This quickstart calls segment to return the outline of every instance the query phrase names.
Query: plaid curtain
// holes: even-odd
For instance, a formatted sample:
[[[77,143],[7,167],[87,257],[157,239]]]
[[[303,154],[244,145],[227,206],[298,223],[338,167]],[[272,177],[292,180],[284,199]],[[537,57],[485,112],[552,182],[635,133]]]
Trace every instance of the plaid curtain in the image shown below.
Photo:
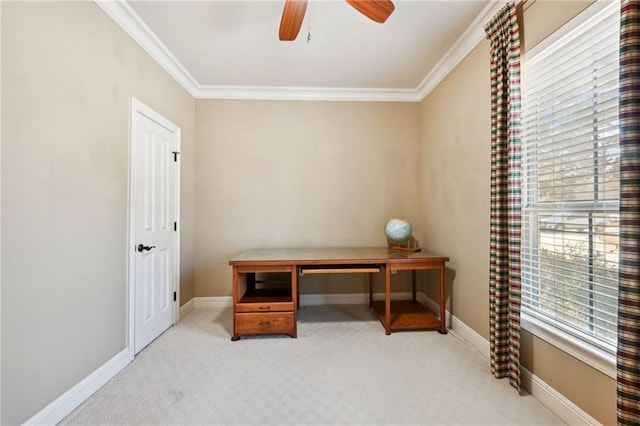
[[[620,217],[618,329],[617,366],[617,417],[619,425],[640,425],[640,2],[636,0],[621,0],[620,54],[620,93],[619,106],[621,155],[620,160]]]
[[[520,392],[520,315],[521,293],[520,254],[521,228],[521,198],[520,91],[520,50],[519,31],[514,3],[510,1],[484,28],[490,42],[491,110],[491,160],[490,255],[490,342],[492,372],[496,378],[509,377],[510,384]]]

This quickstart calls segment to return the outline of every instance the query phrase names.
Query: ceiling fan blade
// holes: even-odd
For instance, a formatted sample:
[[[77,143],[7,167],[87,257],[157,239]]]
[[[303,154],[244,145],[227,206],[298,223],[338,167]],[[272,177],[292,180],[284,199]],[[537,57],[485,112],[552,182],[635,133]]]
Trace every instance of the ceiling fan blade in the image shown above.
[[[308,2],[308,0],[286,0],[285,3],[282,15],[279,32],[279,39],[282,41],[293,41],[297,36],[301,27],[304,17]]]
[[[350,5],[367,17],[376,22],[380,23],[384,23],[394,10],[395,7],[391,0],[346,0]]]

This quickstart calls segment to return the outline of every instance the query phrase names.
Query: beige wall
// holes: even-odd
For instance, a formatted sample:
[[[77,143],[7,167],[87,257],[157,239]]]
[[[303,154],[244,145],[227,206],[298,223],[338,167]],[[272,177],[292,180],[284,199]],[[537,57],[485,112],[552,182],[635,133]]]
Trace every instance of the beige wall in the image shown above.
[[[448,307],[457,318],[470,325],[479,333],[488,338],[488,268],[490,161],[490,97],[488,60],[489,54],[487,45],[483,43],[477,48],[436,87],[421,104],[421,139],[420,160],[421,222],[425,228],[421,237],[424,247],[451,257],[448,265],[450,286]],[[424,288],[430,296],[437,301],[437,285]]]
[[[489,49],[488,42],[483,41],[422,102],[421,109],[420,179],[422,239],[426,247],[450,256],[451,282],[449,308],[454,315],[488,340],[489,336],[488,301],[490,159],[490,116]],[[595,370],[525,331],[522,337],[522,362],[525,367],[603,424],[615,424],[615,380]],[[530,48],[585,7],[588,2],[539,2],[527,3],[523,22],[524,46]],[[432,290],[427,288],[427,293],[434,297]]]
[[[418,124],[418,104],[399,103],[262,101],[224,101],[202,100],[196,103],[197,152],[196,167],[196,223],[197,235],[195,296],[225,296],[231,294],[231,273],[228,260],[243,250],[254,247],[372,246],[386,244],[383,230],[386,220],[394,216],[404,217],[417,224]],[[301,293],[334,292],[364,292],[364,277],[342,277],[325,278],[305,277],[301,285]]]
[[[182,299],[192,298],[193,221],[194,209],[194,100],[93,2],[44,3],[2,2],[2,376],[2,425],[24,422],[126,347],[127,261],[128,154],[130,99],[134,96],[182,128]]]

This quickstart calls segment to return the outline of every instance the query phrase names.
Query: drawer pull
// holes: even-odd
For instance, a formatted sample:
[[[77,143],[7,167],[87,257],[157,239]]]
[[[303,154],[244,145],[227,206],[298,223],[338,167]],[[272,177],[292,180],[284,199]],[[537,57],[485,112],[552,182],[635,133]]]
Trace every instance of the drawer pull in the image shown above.
[[[270,306],[261,306],[260,305],[259,310],[263,311],[267,311],[270,310]]]
[[[259,324],[261,326],[271,326],[271,322],[269,321],[260,321]]]

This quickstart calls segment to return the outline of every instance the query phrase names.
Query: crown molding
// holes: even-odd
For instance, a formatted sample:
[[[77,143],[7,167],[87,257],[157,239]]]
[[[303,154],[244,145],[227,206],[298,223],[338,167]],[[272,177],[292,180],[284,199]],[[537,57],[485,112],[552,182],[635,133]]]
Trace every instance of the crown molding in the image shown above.
[[[506,4],[506,0],[491,0],[443,57],[415,89],[346,88],[314,87],[227,86],[211,85],[201,85],[193,77],[128,4],[125,0],[94,0],[119,26],[155,60],[193,97],[199,99],[271,100],[336,101],[403,102],[420,102],[485,38],[483,26]]]
[[[317,87],[279,87],[235,86],[200,86],[198,92],[195,97],[201,99],[226,99],[249,100],[295,100],[318,101],[362,101],[385,102],[419,102],[415,90],[411,89],[386,89],[364,88],[339,88]]]
[[[418,99],[421,101],[454,69],[481,41],[485,39],[484,25],[506,4],[506,0],[491,0],[467,28],[461,36],[452,46],[438,63],[434,67],[418,86],[416,89]]]
[[[94,0],[97,5],[109,16],[138,44],[155,60],[189,93],[195,97],[198,91],[199,84],[197,82],[186,69],[152,31],[129,5],[125,0]]]

